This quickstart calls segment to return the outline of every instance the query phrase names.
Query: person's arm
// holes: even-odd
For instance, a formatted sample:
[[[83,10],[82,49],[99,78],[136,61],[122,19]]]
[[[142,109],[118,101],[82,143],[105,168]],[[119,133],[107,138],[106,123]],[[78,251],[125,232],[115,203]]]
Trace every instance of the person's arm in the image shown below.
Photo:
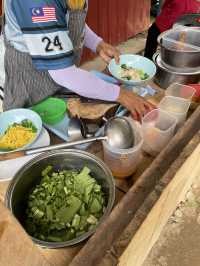
[[[86,47],[95,53],[97,52],[97,47],[98,45],[103,39],[100,37],[86,24],[85,27],[85,33],[84,46]]]
[[[48,71],[50,75],[54,81],[61,86],[67,88],[72,91],[82,96],[95,99],[99,99],[109,101],[114,101],[118,98],[120,89],[120,87],[116,85],[114,85],[104,81],[97,77],[93,74],[89,72],[76,67],[77,66],[71,66],[73,67],[64,68],[64,69]]]
[[[118,50],[113,46],[103,41],[103,39],[99,37],[96,33],[91,30],[87,24],[85,26],[85,35],[84,46],[88,48],[95,53],[97,53],[107,64],[113,58],[115,58],[116,62],[119,63],[119,58],[120,54]]]
[[[115,101],[126,107],[132,114],[135,120],[140,120],[143,115],[154,108],[151,104],[147,102],[142,98],[136,95],[131,91],[127,90],[116,85],[110,84],[98,78],[91,73],[80,69],[74,66],[70,67],[60,70],[53,70],[48,72],[52,78],[56,83],[73,91],[80,95],[85,97],[104,100],[109,101]]]

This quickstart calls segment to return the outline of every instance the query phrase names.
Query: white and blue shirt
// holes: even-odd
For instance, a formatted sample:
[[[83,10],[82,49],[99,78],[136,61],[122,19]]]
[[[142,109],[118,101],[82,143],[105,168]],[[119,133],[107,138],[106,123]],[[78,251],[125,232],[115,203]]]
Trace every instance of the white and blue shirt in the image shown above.
[[[73,65],[73,46],[68,34],[68,28],[66,19],[68,8],[66,4],[66,0],[5,0],[5,20],[6,18],[5,33],[6,37],[13,47],[19,51],[28,53],[31,55],[34,66],[39,70],[50,70],[61,69]]]

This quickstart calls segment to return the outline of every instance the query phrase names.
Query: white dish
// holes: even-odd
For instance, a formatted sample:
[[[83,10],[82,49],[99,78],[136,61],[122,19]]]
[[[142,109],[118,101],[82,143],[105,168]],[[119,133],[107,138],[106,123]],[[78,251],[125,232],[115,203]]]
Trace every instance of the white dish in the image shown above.
[[[39,115],[33,111],[28,109],[22,108],[17,108],[19,109],[14,109],[10,110],[0,113],[0,135],[2,136],[8,128],[10,126],[14,123],[20,123],[24,120],[28,120],[31,121],[36,128],[37,130],[32,140],[28,143],[19,148],[12,150],[15,151],[22,150],[26,149],[31,146],[32,146],[35,141],[36,141],[40,134],[42,129],[42,121]],[[3,151],[1,149],[1,154],[10,152],[12,151]]]
[[[26,163],[38,155],[39,154],[35,154],[33,155],[25,156],[23,157],[10,160],[0,161],[0,182],[3,182],[11,180],[20,168]],[[42,128],[41,134],[40,135],[33,145],[28,148],[32,148],[48,146],[50,143],[50,138],[49,134],[46,129]]]

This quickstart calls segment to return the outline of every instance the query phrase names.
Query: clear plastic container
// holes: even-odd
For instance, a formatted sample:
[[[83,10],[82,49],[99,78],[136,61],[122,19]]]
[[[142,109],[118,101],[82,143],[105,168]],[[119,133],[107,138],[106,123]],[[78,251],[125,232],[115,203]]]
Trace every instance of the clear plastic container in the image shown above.
[[[195,92],[196,92],[194,88],[190,86],[177,83],[174,83],[172,84],[166,89],[165,94],[167,96],[172,96],[185,99],[186,100],[191,101],[193,96],[194,96]]]
[[[189,28],[184,26],[180,26],[167,31],[161,34],[159,38],[162,38],[162,45],[167,48],[179,51],[188,52],[199,52],[200,50],[199,40],[200,32],[196,27],[191,27]]]
[[[118,178],[123,178],[128,177],[136,171],[139,163],[140,163],[141,159],[142,149],[143,139],[141,130],[141,126],[136,122],[129,118],[128,118],[132,126],[135,138],[135,142],[133,147],[129,149],[114,149],[113,147],[109,146],[107,142],[105,140],[103,143],[104,160],[105,162],[111,170],[114,176]]]
[[[160,109],[155,109],[144,116],[142,120],[142,130],[144,142],[143,145],[143,150],[149,154],[153,156],[156,156],[168,143],[172,137],[173,137],[176,126],[177,120],[175,117]]]
[[[188,110],[190,106],[190,101],[186,101],[186,100],[181,98],[170,96],[165,96],[161,101],[158,106],[158,108],[164,111],[165,111],[173,116],[177,119],[177,127],[183,126],[182,125],[186,119]]]

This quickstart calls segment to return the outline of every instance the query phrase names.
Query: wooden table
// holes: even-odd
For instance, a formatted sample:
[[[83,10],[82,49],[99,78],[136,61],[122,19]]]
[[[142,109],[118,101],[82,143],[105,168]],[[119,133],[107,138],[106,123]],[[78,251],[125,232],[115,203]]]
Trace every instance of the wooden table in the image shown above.
[[[39,248],[41,253],[44,257],[42,257],[42,261],[44,265],[49,264],[56,266],[65,266],[69,264],[77,253],[78,253],[85,243],[83,243],[72,247],[52,250]],[[134,175],[127,179],[126,178],[122,179],[115,179],[116,183],[116,200],[115,204],[117,204],[124,196],[130,188],[134,183],[141,175],[151,164],[154,158],[144,154],[138,169]],[[156,104],[160,101],[164,94],[163,90],[162,90],[157,86],[151,82],[151,86],[156,89],[157,93],[153,97],[149,97],[148,100],[155,104]],[[102,159],[102,147],[100,143],[96,143],[91,145],[88,151],[96,155]],[[5,193],[9,182],[0,182],[0,201],[4,202]],[[51,143],[54,144],[62,142],[60,139],[51,134]],[[32,265],[40,265],[36,263],[36,257],[35,257],[29,253],[30,258],[32,258]],[[3,254],[9,257],[11,251],[7,248],[7,254]],[[13,251],[13,257],[20,255]],[[31,250],[34,250],[33,254],[35,254],[35,248],[32,247]],[[0,226],[2,221],[0,215]],[[45,262],[43,262],[43,258],[46,258]],[[0,241],[1,239],[1,231],[0,233]],[[14,266],[18,266],[17,262]],[[23,246],[22,242],[21,244],[22,248]],[[0,251],[1,249],[1,243],[0,245]],[[22,237],[26,238],[25,236]],[[1,258],[0,261],[1,263]]]

